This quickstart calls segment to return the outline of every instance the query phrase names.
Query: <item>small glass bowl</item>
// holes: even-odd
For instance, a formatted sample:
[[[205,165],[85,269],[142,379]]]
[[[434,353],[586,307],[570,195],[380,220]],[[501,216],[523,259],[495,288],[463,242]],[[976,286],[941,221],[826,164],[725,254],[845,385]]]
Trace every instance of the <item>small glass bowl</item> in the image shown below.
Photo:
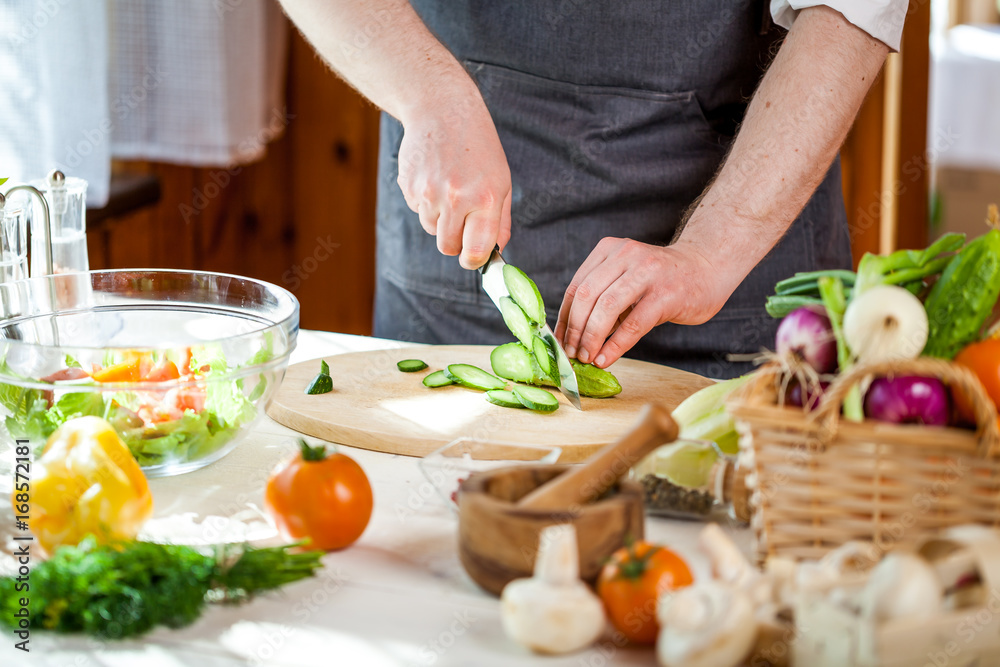
[[[299,307],[294,295],[279,287],[249,278],[215,273],[165,270],[119,270],[57,274],[0,284],[0,451],[12,446],[15,439],[26,438],[36,454],[53,429],[74,416],[91,415],[106,418],[121,436],[148,476],[174,475],[200,468],[230,452],[263,414],[282,379],[297,338]],[[158,367],[165,369],[161,375],[149,371]]]
[[[469,477],[472,473],[524,464],[552,464],[557,462],[562,451],[560,447],[501,442],[488,442],[469,437],[461,437],[417,460],[420,470],[439,498],[457,514],[458,510],[457,493],[460,483]]]

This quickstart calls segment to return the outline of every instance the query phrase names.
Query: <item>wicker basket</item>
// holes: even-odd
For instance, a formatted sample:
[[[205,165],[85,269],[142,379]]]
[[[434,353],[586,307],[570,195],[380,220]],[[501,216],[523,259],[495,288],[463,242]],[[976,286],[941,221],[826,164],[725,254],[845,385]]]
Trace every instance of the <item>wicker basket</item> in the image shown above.
[[[744,462],[750,469],[748,483],[752,488],[753,517],[751,521],[759,561],[775,555],[798,559],[816,559],[849,540],[866,541],[882,552],[898,547],[910,547],[942,527],[973,523],[1000,527],[1000,439],[995,408],[976,376],[964,367],[937,359],[921,358],[910,361],[859,366],[837,378],[813,413],[777,403],[783,375],[776,366],[768,366],[728,405],[736,420]],[[876,376],[893,375],[935,376],[943,380],[953,392],[963,395],[975,416],[977,430],[841,420],[843,398],[853,386]]]

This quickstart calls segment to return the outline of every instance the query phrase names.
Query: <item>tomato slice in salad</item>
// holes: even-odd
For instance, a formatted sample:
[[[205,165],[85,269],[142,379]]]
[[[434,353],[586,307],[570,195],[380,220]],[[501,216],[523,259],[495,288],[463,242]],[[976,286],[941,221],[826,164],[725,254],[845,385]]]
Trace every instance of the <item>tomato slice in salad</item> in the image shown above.
[[[152,367],[150,371],[142,378],[143,381],[150,382],[160,382],[179,379],[180,374],[176,365],[171,360],[164,360]]]
[[[136,382],[141,380],[142,376],[142,358],[137,358],[108,366],[100,369],[96,369],[92,376],[95,381],[102,383],[129,382]]]

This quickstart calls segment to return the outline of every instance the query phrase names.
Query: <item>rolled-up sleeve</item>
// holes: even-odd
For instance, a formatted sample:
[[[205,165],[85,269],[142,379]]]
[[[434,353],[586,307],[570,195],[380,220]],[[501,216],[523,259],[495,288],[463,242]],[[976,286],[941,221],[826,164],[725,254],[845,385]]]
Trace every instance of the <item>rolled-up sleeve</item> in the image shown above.
[[[908,7],[908,0],[771,0],[770,8],[773,19],[780,26],[790,29],[799,11],[805,8],[823,5],[838,11],[851,23],[887,45],[892,51],[898,51],[903,27]]]

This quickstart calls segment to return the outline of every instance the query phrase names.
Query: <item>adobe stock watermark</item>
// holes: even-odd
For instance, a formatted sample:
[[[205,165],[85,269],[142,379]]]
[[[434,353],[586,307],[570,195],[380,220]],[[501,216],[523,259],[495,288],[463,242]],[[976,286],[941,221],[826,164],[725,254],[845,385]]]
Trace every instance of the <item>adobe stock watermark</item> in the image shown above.
[[[82,131],[81,138],[75,144],[67,145],[64,159],[58,166],[66,171],[74,170],[82,164],[85,158],[92,154],[99,145],[107,141],[115,128],[115,118],[119,121],[123,120],[146,100],[151,92],[157,88],[168,75],[158,67],[146,67],[142,80],[130,89],[118,95],[109,105],[113,116],[104,117],[97,126]]]
[[[373,40],[391,24],[392,16],[390,10],[383,9],[374,11],[364,25],[354,30],[349,42],[341,42],[339,46],[343,55],[349,58],[358,58],[371,44]]]
[[[303,626],[308,623],[312,616],[331,601],[334,597],[351,579],[338,568],[334,572],[326,567],[314,580],[314,587],[293,605],[292,614],[298,624]],[[259,667],[266,664],[276,656],[286,645],[290,644],[299,628],[280,623],[275,629],[262,634],[260,643],[251,651],[246,663],[252,667]]]
[[[213,8],[215,9],[217,16],[221,18],[244,4],[244,0],[213,0]]]
[[[878,223],[881,209],[886,204],[893,198],[901,197],[913,185],[917,183],[923,178],[940,156],[948,152],[962,135],[949,126],[937,129],[924,154],[912,156],[900,165],[900,174],[889,185],[878,192],[865,208],[858,208],[856,217],[851,223],[849,232],[852,243],[857,241],[859,237]]]
[[[468,608],[453,612],[453,619],[449,626],[422,646],[417,661],[413,664],[427,666],[433,665],[455,645],[461,637],[465,635],[478,620]]]
[[[191,220],[203,212],[216,197],[231,184],[233,178],[242,173],[244,166],[235,165],[229,168],[213,169],[208,175],[208,182],[198,187],[192,188],[192,197],[190,203],[179,203],[178,210],[185,224],[190,224]],[[241,161],[250,161],[259,158],[266,144],[281,136],[291,121],[295,119],[296,115],[288,112],[287,107],[280,109],[273,109],[267,125],[254,134],[241,141],[237,146],[237,154]]]
[[[28,21],[22,24],[17,32],[11,35],[12,44],[17,47],[25,47],[29,41],[34,39],[42,29],[46,27],[65,5],[69,4],[69,0],[44,0],[34,3],[36,9]]]
[[[962,653],[969,649],[976,638],[985,632],[996,635],[998,627],[997,619],[1000,612],[1000,591],[994,588],[989,590],[989,597],[982,606],[970,609],[963,615],[956,625],[954,631],[954,639],[946,643],[941,650],[927,653],[927,661],[924,667],[946,667],[950,665],[989,664],[994,663],[980,662],[971,660],[972,656],[976,654],[962,656]],[[981,650],[984,646],[977,647]]]
[[[282,281],[289,290],[294,291],[298,289],[304,281],[317,271],[320,265],[330,259],[334,251],[340,247],[339,243],[332,242],[331,235],[324,237],[317,236],[315,245],[311,254],[294,264],[282,274]]]

